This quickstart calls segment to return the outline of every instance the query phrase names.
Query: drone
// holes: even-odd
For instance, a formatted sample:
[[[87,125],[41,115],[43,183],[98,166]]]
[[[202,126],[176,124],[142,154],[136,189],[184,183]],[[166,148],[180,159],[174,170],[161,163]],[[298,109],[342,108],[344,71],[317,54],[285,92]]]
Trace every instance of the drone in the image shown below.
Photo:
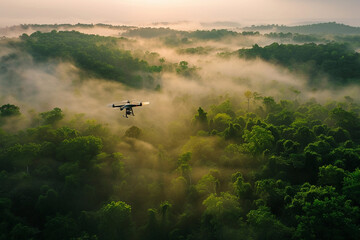
[[[132,108],[135,107],[146,105],[151,103],[150,102],[146,102],[132,103],[128,100],[125,101],[122,101],[125,103],[123,104],[118,105],[112,104],[113,109],[114,108],[119,108],[120,110],[121,111],[125,109],[125,115],[122,116],[128,118],[128,114],[129,115],[135,116]]]

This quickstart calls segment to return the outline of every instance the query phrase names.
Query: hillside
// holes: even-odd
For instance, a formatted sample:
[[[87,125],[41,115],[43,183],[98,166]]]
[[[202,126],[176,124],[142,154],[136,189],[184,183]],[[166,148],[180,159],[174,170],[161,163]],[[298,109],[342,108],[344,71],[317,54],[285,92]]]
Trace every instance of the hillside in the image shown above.
[[[29,36],[24,33],[21,37],[21,42],[12,43],[13,47],[18,47],[32,55],[35,60],[44,62],[53,59],[73,62],[78,67],[91,75],[123,83],[130,86],[137,87],[150,86],[152,85],[145,80],[150,78],[152,72],[161,72],[161,66],[151,66],[145,61],[132,56],[130,51],[120,49],[116,46],[121,39],[101,36],[84,34],[74,31],[62,31],[58,32],[54,30],[47,33],[35,32]]]
[[[326,23],[322,23],[306,25],[295,26],[275,25],[266,25],[256,26],[254,25],[250,27],[245,27],[244,30],[249,31],[262,31],[281,32],[286,33],[291,32],[289,33],[312,34],[320,34],[343,35],[347,35],[360,34],[360,27],[355,27],[347,25],[334,22],[330,22]]]
[[[273,43],[273,44],[263,47],[255,45],[250,49],[241,49],[238,51],[239,57],[243,57],[249,59],[253,59],[257,57],[270,62],[284,66],[294,71],[307,72],[310,77],[310,84],[316,86],[322,74],[326,74],[332,84],[333,83],[339,86],[351,83],[360,83],[360,54],[350,49],[347,45],[338,43],[320,44],[318,45],[313,43],[300,45],[282,44]]]

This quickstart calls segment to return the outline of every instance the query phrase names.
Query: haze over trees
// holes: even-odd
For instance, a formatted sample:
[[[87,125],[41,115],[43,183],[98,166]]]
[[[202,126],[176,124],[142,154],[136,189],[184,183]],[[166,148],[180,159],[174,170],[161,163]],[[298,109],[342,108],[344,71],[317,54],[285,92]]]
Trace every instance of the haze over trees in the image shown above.
[[[351,83],[358,83],[360,78],[360,54],[351,49],[348,45],[336,43],[321,44],[317,45],[313,43],[309,44],[297,45],[283,44],[274,43],[264,47],[262,47],[255,45],[250,49],[242,49],[238,51],[239,57],[243,57],[249,59],[253,59],[257,57],[278,64],[282,65],[294,71],[306,71],[310,76],[310,83],[316,86],[316,79],[320,79],[322,74],[326,74],[328,75],[332,83],[341,85]]]
[[[264,46],[254,44],[247,48],[236,45],[228,49],[223,48],[234,39],[251,40],[277,38],[293,38],[300,35],[289,34],[265,36],[258,32],[238,32],[227,30],[178,31],[165,28],[140,28],[123,26],[121,30],[129,30],[124,36],[108,37],[71,31],[48,31],[25,34],[16,39],[2,39],[0,46],[5,49],[0,57],[0,84],[10,91],[11,96],[0,90],[0,239],[179,239],[360,239],[360,105],[358,97],[350,90],[359,88],[359,55],[351,45],[335,42],[327,43],[287,44],[271,43]],[[121,113],[104,110],[104,99],[118,99],[130,95],[149,97],[151,104],[140,109],[134,118],[121,118]],[[259,82],[266,87],[266,91],[259,92],[256,83],[263,70],[272,77]],[[24,66],[22,58],[30,62],[29,66],[41,69],[28,72],[17,69]],[[290,80],[279,77],[271,68],[281,68],[280,74],[293,74]],[[72,66],[71,71],[58,67],[60,75],[51,68],[65,63]],[[242,75],[233,68],[251,72]],[[64,100],[56,96],[56,91],[62,92]],[[43,92],[49,90],[55,101]],[[44,76],[45,80],[38,82],[33,80]],[[321,86],[323,91],[313,90]],[[84,24],[83,28],[94,28]],[[303,74],[303,79],[295,77]],[[322,99],[328,93],[328,99]]]
[[[193,120],[188,118],[193,133],[187,136],[183,153],[175,151],[164,140],[152,155],[144,156],[139,166],[136,155],[125,155],[114,151],[117,144],[141,139],[146,142],[137,126],[130,127],[123,137],[113,135],[106,126],[96,123],[65,121],[61,109],[57,108],[39,114],[42,124],[14,133],[1,132],[0,166],[1,170],[2,239],[20,237],[42,239],[85,238],[98,239],[130,239],[148,236],[155,238],[213,238],[218,239],[239,237],[261,239],[266,237],[285,239],[291,237],[303,239],[313,238],[336,239],[341,238],[356,239],[360,236],[359,221],[360,213],[356,187],[360,161],[359,141],[358,134],[360,130],[359,105],[343,103],[325,106],[314,102],[302,103],[290,102],[286,105],[264,98],[252,113],[228,115],[229,109],[236,113],[238,109],[215,106],[218,114],[210,118],[205,110],[200,107]],[[223,125],[216,119],[227,116],[227,124]],[[1,115],[2,119],[19,116],[19,111],[12,115]],[[327,114],[319,117],[312,114],[320,110]],[[152,161],[151,169],[151,174],[143,171]],[[204,168],[200,176],[196,172]],[[7,105],[0,109],[10,109]],[[94,128],[104,130],[94,132]],[[319,222],[325,225],[319,228]],[[332,216],[324,218],[328,213]]]

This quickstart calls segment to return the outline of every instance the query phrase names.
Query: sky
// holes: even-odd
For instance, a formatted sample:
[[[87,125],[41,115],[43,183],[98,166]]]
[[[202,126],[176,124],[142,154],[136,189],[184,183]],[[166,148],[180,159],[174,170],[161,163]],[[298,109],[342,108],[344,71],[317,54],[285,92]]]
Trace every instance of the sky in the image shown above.
[[[179,21],[202,22],[229,21],[237,22],[244,26],[254,24],[286,24],[291,25],[334,21],[360,27],[360,0],[355,0],[0,0],[0,27],[18,24],[41,23],[98,23],[125,24],[135,24],[159,22],[175,22]]]

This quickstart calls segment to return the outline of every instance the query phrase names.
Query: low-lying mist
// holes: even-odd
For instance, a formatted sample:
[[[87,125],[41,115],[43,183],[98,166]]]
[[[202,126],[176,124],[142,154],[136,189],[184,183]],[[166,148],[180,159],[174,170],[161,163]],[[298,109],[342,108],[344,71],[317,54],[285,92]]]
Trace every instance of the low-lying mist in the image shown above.
[[[186,54],[178,54],[174,48],[170,48],[152,40],[141,39],[131,43],[127,48],[134,52],[155,52],[167,62],[177,63],[184,60],[196,68],[198,78],[190,79],[168,71],[159,75],[160,90],[156,91],[147,89],[134,89],[115,82],[102,79],[85,78],[81,75],[81,71],[69,62],[54,60],[43,63],[35,62],[29,54],[2,46],[0,50],[2,69],[0,73],[1,95],[1,102],[19,105],[24,113],[32,108],[38,111],[45,111],[58,107],[69,113],[83,113],[87,116],[111,125],[124,127],[134,125],[144,128],[149,127],[158,129],[165,129],[169,124],[190,118],[200,106],[207,108],[212,104],[217,104],[225,98],[229,98],[236,104],[244,104],[246,100],[243,93],[248,90],[259,93],[263,96],[273,96],[276,100],[285,99],[306,101],[311,98],[323,103],[330,100],[343,99],[344,96],[348,95],[357,100],[358,87],[353,86],[335,90],[328,88],[324,77],[322,89],[314,89],[307,86],[306,74],[302,75],[291,73],[287,69],[259,60],[244,60],[236,57],[222,58],[217,56],[216,50],[206,55]],[[135,117],[127,119],[122,117],[123,113],[107,107],[108,104],[129,100],[150,101],[150,105],[134,109]],[[225,43],[219,43],[217,49],[222,49]],[[302,92],[295,95],[294,90]],[[217,42],[211,42],[214,46]]]
[[[119,48],[128,50],[137,57],[141,58],[152,57],[149,61],[154,65],[160,64],[159,60],[163,58],[163,64],[177,64],[185,60],[196,74],[190,77],[179,74],[173,70],[164,71],[156,76],[156,80],[159,84],[157,89],[135,89],[117,82],[93,77],[77,67],[71,62],[54,59],[43,62],[35,61],[28,53],[9,47],[7,38],[3,40],[0,49],[1,68],[0,75],[0,101],[1,105],[9,103],[19,106],[23,115],[22,121],[9,123],[2,128],[16,130],[28,128],[33,123],[28,120],[34,113],[45,112],[57,107],[62,109],[69,121],[81,112],[86,119],[94,119],[110,128],[117,136],[123,136],[126,130],[133,126],[139,127],[143,132],[145,142],[139,144],[156,147],[160,144],[180,147],[191,134],[187,128],[200,106],[207,111],[214,105],[219,104],[228,99],[236,109],[247,110],[247,101],[244,95],[246,91],[257,92],[259,96],[272,96],[277,101],[285,99],[303,102],[313,99],[321,103],[337,100],[344,100],[344,96],[349,96],[356,101],[360,100],[357,93],[360,90],[358,86],[351,86],[335,89],[327,84],[325,76],[319,88],[309,87],[306,73],[301,74],[291,72],[287,69],[258,59],[252,60],[244,60],[235,56],[223,57],[218,56],[225,48],[229,51],[234,51],[240,47],[249,47],[239,42],[234,45],[233,41],[198,41],[184,46],[189,47],[204,46],[211,50],[205,54],[188,54],[180,53],[176,47],[166,45],[159,39],[128,38],[129,40],[120,42]],[[119,103],[124,100],[149,101],[150,105],[134,108],[135,117],[123,118],[124,113],[115,108],[108,107],[115,103]],[[115,151],[127,151],[128,147],[124,144]]]

